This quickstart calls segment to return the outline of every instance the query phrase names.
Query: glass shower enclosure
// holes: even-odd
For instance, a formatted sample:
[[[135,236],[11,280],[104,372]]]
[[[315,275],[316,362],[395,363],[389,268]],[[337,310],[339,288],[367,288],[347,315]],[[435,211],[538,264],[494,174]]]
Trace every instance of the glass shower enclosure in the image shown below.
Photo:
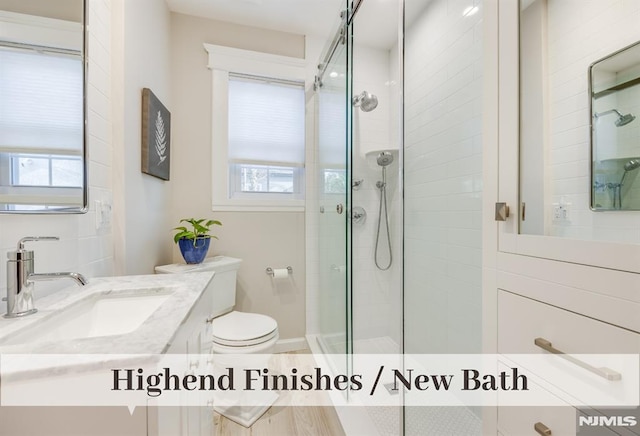
[[[345,1],[339,29],[327,43],[316,80],[315,104],[316,116],[315,183],[312,200],[319,208],[312,218],[317,242],[317,294],[310,306],[318,318],[315,341],[325,355],[333,355],[335,370],[358,373],[361,355],[390,354],[405,357],[409,354],[473,354],[482,352],[482,231],[482,1],[457,2],[442,0]],[[463,407],[403,407],[400,394],[397,406],[350,408],[349,415],[361,414],[371,428],[359,430],[374,435],[481,434],[481,410]],[[362,102],[375,96],[376,104]]]
[[[315,86],[316,94],[317,132],[316,169],[317,200],[319,205],[318,230],[319,278],[319,333],[317,340],[324,354],[346,356],[352,352],[350,300],[351,296],[350,263],[350,222],[348,218],[351,197],[350,146],[350,109],[348,96],[350,91],[349,54],[346,19],[346,12],[343,12],[339,27],[324,56],[325,61],[320,64]],[[347,361],[334,362],[338,369],[345,370]]]

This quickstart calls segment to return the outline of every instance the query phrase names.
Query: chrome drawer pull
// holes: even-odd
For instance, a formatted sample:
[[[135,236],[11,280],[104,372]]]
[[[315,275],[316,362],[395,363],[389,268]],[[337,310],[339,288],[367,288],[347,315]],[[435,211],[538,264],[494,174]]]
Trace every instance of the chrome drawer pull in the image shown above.
[[[553,434],[552,433],[551,429],[542,423],[538,422],[534,424],[534,430],[539,434],[543,436],[550,436]]]
[[[605,367],[597,368],[572,356],[565,353],[553,347],[551,342],[543,338],[537,338],[533,341],[535,345],[553,354],[555,354],[571,362],[576,365],[610,381],[619,381],[622,377],[620,373]]]

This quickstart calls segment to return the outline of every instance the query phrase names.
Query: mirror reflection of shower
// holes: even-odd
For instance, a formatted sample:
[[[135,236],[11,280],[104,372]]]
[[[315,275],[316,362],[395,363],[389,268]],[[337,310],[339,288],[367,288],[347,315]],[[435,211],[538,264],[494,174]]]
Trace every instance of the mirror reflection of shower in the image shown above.
[[[377,97],[373,94],[366,91],[363,91],[360,95],[352,97],[352,103],[354,107],[359,107],[364,112],[370,112],[374,110],[378,105],[378,101]]]
[[[624,115],[616,109],[614,109],[599,113],[593,114],[596,120],[603,116],[613,113],[615,113],[618,115],[618,119],[615,121],[615,125],[618,127],[624,126],[632,122],[636,119],[636,116],[630,113]]]
[[[628,173],[640,168],[640,158],[636,158],[628,161],[624,164],[624,172],[622,177],[619,183],[613,184],[612,188],[614,189],[614,196],[613,205],[614,209],[622,209],[622,188]]]
[[[387,200],[386,187],[387,189],[386,171],[387,167],[393,163],[394,159],[393,155],[389,152],[383,151],[377,156],[377,163],[382,169],[382,180],[377,182],[376,186],[380,192],[380,199],[377,230],[376,237],[374,257],[376,267],[382,271],[386,271],[391,267],[393,260],[391,245]],[[382,224],[383,208],[384,210],[384,220],[386,231],[386,245],[388,253],[388,262],[384,266],[379,258],[379,246]]]

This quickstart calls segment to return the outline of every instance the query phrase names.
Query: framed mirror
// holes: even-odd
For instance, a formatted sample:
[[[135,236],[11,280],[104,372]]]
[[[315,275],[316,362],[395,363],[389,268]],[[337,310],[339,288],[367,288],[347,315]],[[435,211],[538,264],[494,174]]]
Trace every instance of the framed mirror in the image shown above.
[[[640,119],[636,119],[640,112],[640,41],[612,54],[592,64],[589,69],[589,76],[591,107],[591,129],[592,185],[591,206],[593,210],[640,210],[640,138]]]
[[[86,129],[86,43],[85,28],[86,8],[83,0],[0,0],[0,213],[85,213],[88,202],[87,188]]]

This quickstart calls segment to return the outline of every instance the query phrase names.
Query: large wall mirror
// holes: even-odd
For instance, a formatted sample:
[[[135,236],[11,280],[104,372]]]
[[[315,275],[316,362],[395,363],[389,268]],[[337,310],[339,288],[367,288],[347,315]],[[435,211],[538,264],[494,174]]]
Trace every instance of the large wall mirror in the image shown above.
[[[636,119],[640,112],[640,43],[636,43],[594,63],[589,70],[589,79],[591,87],[591,106],[592,136],[591,140],[592,160],[592,209],[597,210],[640,210],[640,138],[640,119]]]
[[[520,233],[581,239],[640,244],[640,172],[640,46],[636,44],[640,39],[640,0],[520,0],[520,7]]]
[[[86,211],[87,201],[86,152],[86,119],[85,86],[86,76],[85,9],[84,0],[0,0],[0,213],[81,213]]]

